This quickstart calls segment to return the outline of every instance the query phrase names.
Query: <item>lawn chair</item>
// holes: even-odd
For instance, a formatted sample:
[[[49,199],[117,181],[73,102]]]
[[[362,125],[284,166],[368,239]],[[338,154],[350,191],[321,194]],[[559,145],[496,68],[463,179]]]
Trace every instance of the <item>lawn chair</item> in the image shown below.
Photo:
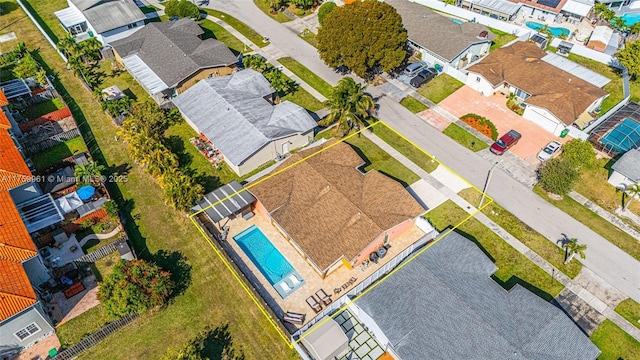
[[[329,305],[332,301],[331,297],[322,289],[319,289],[315,294],[325,305]]]
[[[322,306],[321,305],[313,295],[306,299],[307,304],[317,313],[318,313],[322,310]]]
[[[293,312],[286,312],[283,317],[283,320],[290,323],[298,325],[302,325],[304,323],[306,315],[304,314],[297,313]]]
[[[302,283],[301,282],[299,278],[295,274],[291,273],[293,274],[288,275],[287,278],[291,283],[293,286],[291,287],[295,287]]]

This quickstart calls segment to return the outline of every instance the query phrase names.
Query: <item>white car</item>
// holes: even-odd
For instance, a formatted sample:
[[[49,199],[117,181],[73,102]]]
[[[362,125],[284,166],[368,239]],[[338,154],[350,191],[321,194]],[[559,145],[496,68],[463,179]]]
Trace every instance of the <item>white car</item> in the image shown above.
[[[559,141],[553,141],[548,144],[538,153],[537,158],[542,162],[544,162],[548,160],[552,157],[561,149],[562,145]]]

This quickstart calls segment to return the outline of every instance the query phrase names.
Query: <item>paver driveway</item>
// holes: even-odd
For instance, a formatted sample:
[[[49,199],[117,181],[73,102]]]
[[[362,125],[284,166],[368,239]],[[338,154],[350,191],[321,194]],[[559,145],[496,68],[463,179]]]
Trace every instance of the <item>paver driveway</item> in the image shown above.
[[[438,105],[457,117],[470,113],[474,113],[486,117],[494,123],[500,135],[504,134],[511,129],[514,129],[522,134],[522,138],[517,145],[509,150],[534,165],[540,164],[536,157],[537,153],[548,143],[553,140],[558,140],[565,143],[569,138],[561,139],[557,137],[535,124],[514,113],[506,107],[507,98],[499,93],[489,97],[485,97],[469,87],[464,86],[439,103]]]

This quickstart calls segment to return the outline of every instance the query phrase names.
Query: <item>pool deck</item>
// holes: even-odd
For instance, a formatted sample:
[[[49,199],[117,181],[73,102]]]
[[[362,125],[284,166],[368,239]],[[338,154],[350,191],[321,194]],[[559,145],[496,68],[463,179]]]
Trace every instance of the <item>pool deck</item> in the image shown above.
[[[263,215],[257,214],[248,221],[240,217],[228,221],[225,225],[231,226],[226,240],[232,251],[229,254],[236,264],[247,273],[252,284],[260,283],[255,286],[279,317],[286,311],[307,314],[305,323],[314,318],[316,314],[309,306],[305,300],[321,288],[335,300],[347,291],[342,292],[338,295],[334,294],[334,289],[340,288],[354,278],[358,279],[345,290],[350,290],[373,273],[377,269],[400,253],[425,235],[422,231],[415,226],[391,242],[391,246],[385,258],[363,270],[356,268],[350,270],[343,266],[331,273],[324,279],[307,263],[303,257],[273,225]],[[289,262],[306,282],[303,286],[293,291],[284,300],[273,287],[235,241],[233,237],[253,225],[256,225]]]

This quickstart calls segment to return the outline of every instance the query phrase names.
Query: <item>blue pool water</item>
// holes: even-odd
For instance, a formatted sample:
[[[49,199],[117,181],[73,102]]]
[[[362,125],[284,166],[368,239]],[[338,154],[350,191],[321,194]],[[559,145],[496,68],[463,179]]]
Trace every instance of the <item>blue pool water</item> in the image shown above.
[[[461,20],[456,18],[448,18],[455,23],[459,24],[463,24],[465,22]]]
[[[557,37],[562,35],[567,36],[570,34],[570,30],[566,28],[550,27],[549,28],[551,32],[554,37]],[[544,27],[544,24],[528,21],[530,22],[526,22],[526,26],[536,31]]]
[[[612,129],[599,140],[605,147],[618,153],[623,153],[640,145],[640,123],[632,119],[626,118]]]
[[[625,25],[630,26],[640,22],[640,13],[627,13],[629,14],[625,14],[620,18],[625,21]]]
[[[272,285],[276,284],[286,276],[294,271],[291,265],[262,232],[261,230],[254,225],[233,237],[241,248],[270,283]]]

